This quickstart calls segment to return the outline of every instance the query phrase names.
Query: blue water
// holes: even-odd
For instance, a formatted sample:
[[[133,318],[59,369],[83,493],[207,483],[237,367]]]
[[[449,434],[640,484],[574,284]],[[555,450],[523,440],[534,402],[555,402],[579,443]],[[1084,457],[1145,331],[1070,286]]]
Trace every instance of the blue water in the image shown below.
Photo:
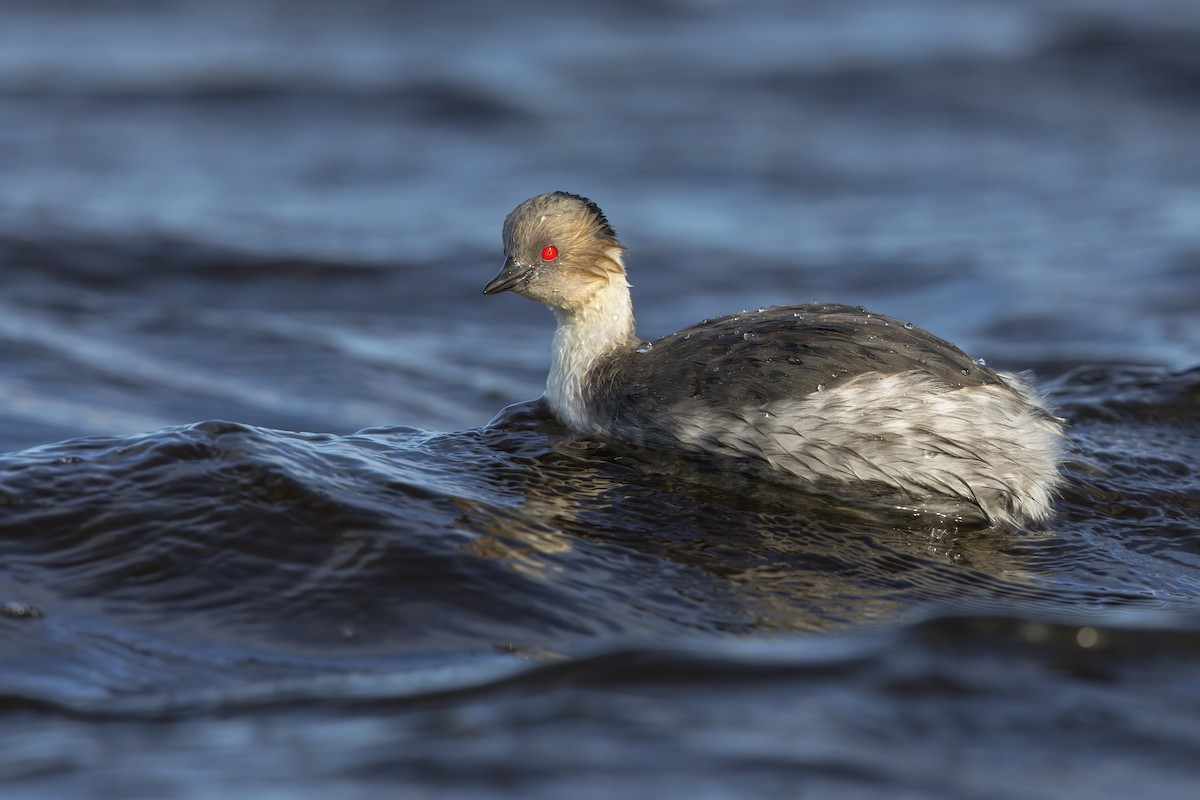
[[[1200,461],[1200,7],[1188,2],[685,2],[564,5],[180,2],[155,5],[11,3],[0,11],[0,523],[0,783],[5,797],[565,797],[1193,797],[1200,732]],[[553,318],[522,298],[479,295],[500,264],[500,221],[524,197],[557,188],[596,199],[625,241],[641,336],[650,338],[720,313],[787,302],[837,301],[912,320],[999,368],[1033,370],[1072,426],[1067,486],[1051,529],[1014,535],[784,493],[688,464],[572,436],[535,404],[545,378]]]

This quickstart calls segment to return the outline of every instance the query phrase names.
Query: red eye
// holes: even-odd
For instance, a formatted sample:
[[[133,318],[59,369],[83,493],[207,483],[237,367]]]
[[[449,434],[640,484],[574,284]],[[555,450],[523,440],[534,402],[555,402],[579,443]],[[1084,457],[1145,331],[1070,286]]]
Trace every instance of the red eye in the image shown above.
[[[546,245],[541,252],[541,258],[546,261],[554,260],[558,255],[558,249],[553,245]]]

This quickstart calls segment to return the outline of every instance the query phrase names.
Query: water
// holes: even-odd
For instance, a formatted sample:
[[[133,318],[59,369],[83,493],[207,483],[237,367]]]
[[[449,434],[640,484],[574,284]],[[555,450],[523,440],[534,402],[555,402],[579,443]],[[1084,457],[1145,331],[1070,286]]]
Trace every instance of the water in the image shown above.
[[[0,538],[0,777],[5,797],[480,797],[1193,797],[1200,735],[1200,366],[1200,158],[1197,154],[1200,12],[1193,3],[774,3],[444,4],[424,9],[381,3],[230,3],[8,4],[0,14]],[[784,302],[841,301],[916,322],[1002,369],[1034,369],[1073,428],[1068,481],[1051,530],[1013,535],[745,484],[719,470],[573,437],[538,406],[553,320],[526,300],[478,294],[499,266],[499,222],[520,199],[557,188],[599,201],[627,245],[641,335],[650,339],[705,317]]]

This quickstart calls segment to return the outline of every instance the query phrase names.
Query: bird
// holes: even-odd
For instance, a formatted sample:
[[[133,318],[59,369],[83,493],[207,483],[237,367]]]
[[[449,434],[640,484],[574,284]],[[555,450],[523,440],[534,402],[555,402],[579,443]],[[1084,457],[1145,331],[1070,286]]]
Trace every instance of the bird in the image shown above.
[[[774,484],[853,498],[858,492],[895,498],[899,508],[963,508],[958,514],[998,528],[1020,529],[1045,523],[1053,514],[1053,500],[1060,487],[1064,425],[1026,375],[993,370],[946,341],[913,325],[860,307],[819,303],[777,306],[709,319],[650,342],[638,338],[624,259],[626,249],[598,205],[581,195],[557,191],[529,197],[506,216],[503,226],[504,265],[482,291],[488,295],[510,291],[550,307],[557,320],[544,398],[552,415],[566,427],[580,434],[670,453],[713,457]]]

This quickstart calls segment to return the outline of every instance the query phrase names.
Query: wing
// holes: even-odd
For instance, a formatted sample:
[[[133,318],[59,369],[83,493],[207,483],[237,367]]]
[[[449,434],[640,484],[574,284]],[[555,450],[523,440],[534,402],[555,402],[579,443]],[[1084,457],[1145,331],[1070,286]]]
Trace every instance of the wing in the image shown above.
[[[695,400],[709,408],[736,411],[781,399],[793,399],[842,384],[864,373],[923,372],[948,390],[1003,382],[996,374],[944,340],[902,321],[843,305],[811,304],[775,307],[708,320],[660,339],[635,353],[623,354],[599,366],[588,381],[595,389],[596,406],[608,420],[651,419],[668,408]]]

